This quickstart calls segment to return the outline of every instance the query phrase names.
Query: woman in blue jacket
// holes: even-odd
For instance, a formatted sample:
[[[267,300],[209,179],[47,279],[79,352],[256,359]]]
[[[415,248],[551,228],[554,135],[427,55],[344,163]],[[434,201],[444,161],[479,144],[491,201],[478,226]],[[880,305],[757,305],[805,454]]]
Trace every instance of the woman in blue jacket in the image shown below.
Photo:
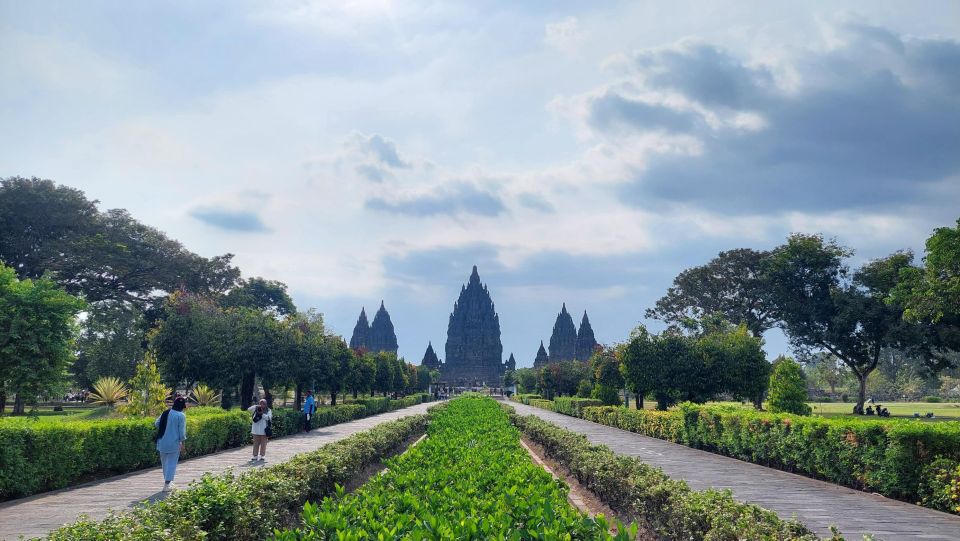
[[[186,418],[183,412],[186,406],[185,397],[177,396],[174,400],[172,407],[161,415],[155,422],[157,429],[157,446],[164,477],[164,492],[169,491],[173,488],[172,484],[180,454],[184,449],[184,442],[186,438]]]

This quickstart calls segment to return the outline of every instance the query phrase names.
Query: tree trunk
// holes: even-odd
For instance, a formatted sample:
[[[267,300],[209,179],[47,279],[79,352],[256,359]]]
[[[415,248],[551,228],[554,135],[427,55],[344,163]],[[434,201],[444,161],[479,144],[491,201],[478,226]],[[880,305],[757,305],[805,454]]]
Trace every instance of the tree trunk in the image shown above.
[[[330,396],[331,394],[331,406],[336,406],[336,402],[337,394],[335,391],[331,391]]]
[[[295,408],[299,411],[302,407],[302,384],[297,384],[295,388]]]
[[[24,415],[24,409],[25,403],[22,393],[18,392],[15,396],[14,401],[14,408],[12,413],[15,415]]]
[[[636,393],[635,394],[635,406],[638,411],[642,410],[644,405],[643,402],[643,397],[642,393],[638,392]]]
[[[663,394],[659,394],[656,396],[657,402],[657,410],[662,411],[666,411],[668,408],[668,403],[669,397]]]
[[[255,373],[253,372],[243,374],[241,382],[240,395],[241,408],[245,410],[249,408],[252,404],[253,395],[255,383]]]
[[[358,398],[358,390],[356,389],[355,388],[352,392],[353,398],[356,399]]]
[[[1,390],[0,391],[0,414],[4,413],[5,412],[6,402],[6,395],[5,391]]]
[[[856,373],[859,383],[858,400],[854,408],[855,413],[863,414],[866,397],[866,387],[868,372],[864,371],[862,374]]]
[[[264,392],[264,397],[267,401],[268,408],[272,409],[273,405],[274,398],[272,394],[270,393],[269,389],[265,387]]]
[[[762,395],[755,396],[753,400],[753,404],[755,409],[759,411],[763,411],[763,395],[761,394]]]

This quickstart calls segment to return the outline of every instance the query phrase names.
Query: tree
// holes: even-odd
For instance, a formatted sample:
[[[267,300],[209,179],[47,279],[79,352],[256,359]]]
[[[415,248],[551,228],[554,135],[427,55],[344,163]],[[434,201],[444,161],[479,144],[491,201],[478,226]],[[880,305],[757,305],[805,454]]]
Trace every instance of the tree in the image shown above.
[[[249,280],[242,281],[239,286],[233,289],[223,297],[222,302],[223,307],[242,307],[260,310],[276,316],[284,316],[292,314],[296,311],[295,305],[287,292],[287,286],[281,282],[256,277]]]
[[[138,364],[135,375],[129,382],[128,403],[120,408],[122,412],[129,415],[146,416],[152,416],[159,415],[165,407],[165,400],[172,390],[162,384],[160,374],[153,356],[147,355],[143,361]]]
[[[722,320],[720,323],[698,337],[696,347],[703,364],[702,374],[707,376],[701,395],[706,396],[724,392],[730,393],[737,399],[751,401],[756,409],[762,409],[763,398],[768,386],[771,367],[762,348],[763,342],[761,338],[750,333],[744,324],[735,326]]]
[[[353,358],[350,367],[350,374],[347,387],[355,399],[361,393],[371,392],[373,387],[376,375],[377,367],[375,356],[368,352],[363,352],[354,350]]]
[[[770,411],[774,413],[791,413],[801,415],[810,415],[811,409],[807,402],[807,391],[805,379],[800,365],[791,358],[781,357],[775,361],[773,371],[770,377],[770,390],[768,404]]]
[[[927,367],[933,371],[956,367],[956,352],[960,351],[960,218],[955,228],[945,227],[937,228],[926,242],[923,268],[905,267],[901,269],[898,284],[891,290],[887,303],[903,307],[903,318],[921,327],[925,339],[919,348],[926,360]]]
[[[827,353],[817,353],[813,358],[810,368],[810,377],[819,385],[828,387],[831,395],[836,395],[838,386],[839,388],[848,377],[849,373],[845,365],[836,358],[833,354]]]
[[[325,380],[325,387],[330,392],[331,398],[331,405],[336,405],[336,399],[339,393],[346,388],[350,374],[351,364],[354,357],[354,353],[340,336],[328,336],[326,341],[328,345],[329,367]]]
[[[24,404],[47,392],[58,392],[65,379],[68,366],[73,357],[72,345],[76,330],[76,316],[86,306],[83,301],[66,293],[51,280],[44,278],[19,280],[12,268],[0,264],[0,400],[5,400],[8,393],[16,393],[14,414],[24,413]]]
[[[389,353],[381,351],[375,354],[375,365],[376,369],[375,374],[374,383],[371,390],[382,392],[384,396],[393,390],[394,380],[395,360],[395,356]]]
[[[636,410],[643,409],[644,396],[654,390],[655,375],[651,369],[653,364],[657,362],[657,350],[656,337],[650,333],[645,326],[641,325],[632,331],[627,342],[619,346],[618,351],[621,360],[620,369],[627,388],[634,393]]]
[[[110,306],[100,305],[92,307],[87,313],[80,336],[77,341],[77,358],[71,368],[76,381],[81,387],[88,388],[98,379],[105,376],[114,376],[124,380],[131,378],[144,357],[144,319],[142,313],[133,306]]]
[[[770,253],[749,249],[737,249],[723,252],[705,265],[685,270],[675,278],[666,295],[658,300],[654,308],[646,310],[647,317],[680,324],[689,319],[699,319],[706,315],[715,313],[720,314],[727,320],[736,324],[743,323],[756,336],[760,336],[778,322],[763,266]]]
[[[778,312],[793,346],[804,355],[817,350],[826,350],[846,364],[859,381],[858,401],[853,411],[862,413],[866,395],[867,376],[876,368],[884,348],[903,346],[904,341],[914,339],[902,319],[903,309],[886,302],[894,283],[888,278],[898,276],[900,270],[910,266],[910,254],[900,253],[869,263],[851,276],[842,259],[854,253],[850,250],[816,235],[794,234],[768,258],[766,267]]]
[[[606,405],[620,405],[619,391],[624,385],[624,380],[620,370],[620,362],[616,357],[614,351],[608,348],[598,348],[591,358],[590,363],[595,384],[592,393],[593,398],[600,400]]]
[[[518,387],[518,393],[532,393],[537,388],[538,374],[537,369],[529,368],[518,368],[515,372],[515,376]]]

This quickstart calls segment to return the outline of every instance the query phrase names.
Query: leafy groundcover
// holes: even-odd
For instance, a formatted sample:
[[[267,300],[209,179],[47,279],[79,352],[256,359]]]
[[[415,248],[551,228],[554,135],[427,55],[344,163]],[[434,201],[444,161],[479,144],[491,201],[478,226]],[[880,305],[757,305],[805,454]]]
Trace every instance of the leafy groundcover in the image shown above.
[[[275,539],[282,541],[303,540],[455,539],[459,540],[524,539],[627,539],[635,537],[635,529],[620,527],[617,535],[609,534],[609,525],[602,517],[590,518],[572,507],[567,501],[567,487],[534,463],[519,442],[519,431],[509,423],[507,415],[493,399],[465,396],[432,413],[427,439],[387,463],[388,470],[351,495],[340,493],[317,504],[305,504],[302,528],[277,533]]]

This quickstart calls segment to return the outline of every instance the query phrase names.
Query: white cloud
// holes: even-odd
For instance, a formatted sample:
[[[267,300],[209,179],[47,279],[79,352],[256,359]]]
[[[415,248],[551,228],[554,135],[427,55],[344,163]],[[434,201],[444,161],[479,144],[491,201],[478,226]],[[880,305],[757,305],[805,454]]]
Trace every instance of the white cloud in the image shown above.
[[[587,38],[587,33],[581,28],[577,18],[571,16],[559,21],[546,24],[544,32],[544,42],[551,47],[566,54],[572,54],[576,53]]]

